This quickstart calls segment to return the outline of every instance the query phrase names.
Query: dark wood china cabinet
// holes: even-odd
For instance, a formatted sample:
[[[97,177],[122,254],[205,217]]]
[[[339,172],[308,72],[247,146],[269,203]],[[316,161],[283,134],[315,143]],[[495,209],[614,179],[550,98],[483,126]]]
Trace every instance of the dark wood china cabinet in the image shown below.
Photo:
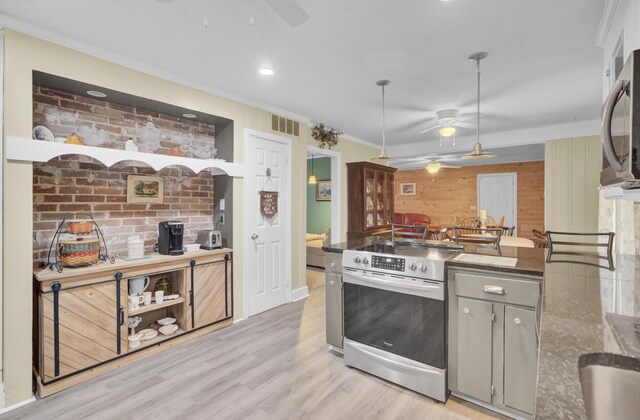
[[[384,233],[390,230],[394,215],[394,172],[398,169],[367,162],[353,162],[347,163],[348,171],[348,229],[347,236],[348,240]]]

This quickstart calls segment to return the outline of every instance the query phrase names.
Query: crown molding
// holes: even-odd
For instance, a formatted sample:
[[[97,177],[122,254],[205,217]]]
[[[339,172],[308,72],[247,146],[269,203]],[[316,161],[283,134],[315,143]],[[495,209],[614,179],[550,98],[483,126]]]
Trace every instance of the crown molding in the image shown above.
[[[595,41],[595,45],[601,48],[603,48],[619,3],[619,0],[605,0],[605,4],[603,10],[598,28],[596,34]]]

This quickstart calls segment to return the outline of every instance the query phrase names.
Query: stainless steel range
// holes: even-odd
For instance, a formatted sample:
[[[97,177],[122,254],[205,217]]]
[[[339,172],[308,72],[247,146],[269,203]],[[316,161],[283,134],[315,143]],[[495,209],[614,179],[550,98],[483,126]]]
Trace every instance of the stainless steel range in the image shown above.
[[[360,250],[345,250],[343,254],[344,304],[344,360],[346,364],[418,392],[443,402],[447,400],[446,369],[446,320],[444,270],[445,260],[457,254],[462,248],[438,243],[404,243],[382,242]]]

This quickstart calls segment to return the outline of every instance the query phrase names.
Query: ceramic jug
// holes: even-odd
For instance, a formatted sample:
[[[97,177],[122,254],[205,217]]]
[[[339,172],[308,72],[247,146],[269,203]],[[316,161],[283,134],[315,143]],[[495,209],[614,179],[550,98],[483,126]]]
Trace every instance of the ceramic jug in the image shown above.
[[[149,277],[137,277],[129,279],[129,294],[143,294],[146,290],[149,285],[150,279]]]

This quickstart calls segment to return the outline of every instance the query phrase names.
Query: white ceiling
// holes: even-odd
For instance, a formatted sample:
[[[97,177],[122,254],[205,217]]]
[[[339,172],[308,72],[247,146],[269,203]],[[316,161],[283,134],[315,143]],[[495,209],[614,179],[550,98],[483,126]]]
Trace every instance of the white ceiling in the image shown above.
[[[560,126],[590,131],[598,117],[601,101],[602,51],[593,44],[603,5],[602,0],[453,0],[446,2],[435,0],[296,0],[311,18],[299,27],[291,27],[261,0],[176,0],[169,4],[156,0],[47,0],[0,0],[0,23],[80,49],[135,68],[154,69],[154,73],[231,97],[334,127],[355,138],[381,144],[381,95],[375,81],[386,77],[392,81],[387,88],[387,143],[400,157],[438,151],[437,129],[422,135],[416,134],[434,122],[436,110],[453,108],[474,119],[476,90],[475,65],[466,58],[475,51],[488,51],[489,57],[482,62],[482,142],[491,144],[492,135]],[[471,149],[476,132],[460,128],[457,150]],[[526,139],[503,135],[502,145],[528,143]],[[257,70],[266,65],[276,70],[274,77],[259,76]],[[206,4],[208,27],[202,26]],[[248,24],[252,16],[256,25]]]

